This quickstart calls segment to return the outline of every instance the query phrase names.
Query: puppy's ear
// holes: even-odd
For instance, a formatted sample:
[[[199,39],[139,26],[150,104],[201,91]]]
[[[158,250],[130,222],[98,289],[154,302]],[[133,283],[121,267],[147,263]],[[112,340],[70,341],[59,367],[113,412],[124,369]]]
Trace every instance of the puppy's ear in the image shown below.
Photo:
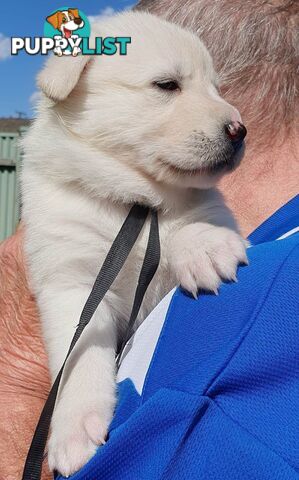
[[[73,14],[75,18],[76,18],[80,17],[79,12],[79,11],[80,10],[76,9],[69,8],[68,11],[69,13]]]
[[[56,29],[58,28],[59,22],[59,13],[61,12],[55,12],[55,13],[47,17],[46,20]]]
[[[44,68],[39,74],[37,78],[37,83],[39,87],[45,95],[56,102],[64,100],[72,91],[76,85],[83,71],[90,60],[90,57],[86,55],[79,55],[75,57],[71,56],[61,56],[63,57],[54,56],[47,60]]]

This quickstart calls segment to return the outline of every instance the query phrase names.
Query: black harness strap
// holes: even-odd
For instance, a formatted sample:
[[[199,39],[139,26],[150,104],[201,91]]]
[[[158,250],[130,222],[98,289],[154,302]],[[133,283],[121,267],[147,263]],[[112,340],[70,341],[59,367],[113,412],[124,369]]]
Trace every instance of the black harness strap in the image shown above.
[[[118,350],[116,360],[117,368],[119,368],[121,357],[126,344],[134,332],[134,325],[145,294],[148,286],[155,274],[159,264],[160,256],[160,242],[159,237],[158,216],[156,211],[152,211],[151,218],[151,223],[148,243],[143,263],[138,282],[130,318],[126,331],[126,335],[122,340],[120,347]]]
[[[146,221],[149,211],[148,207],[133,205],[126,219],[112,245],[97,277],[91,292],[81,314],[79,323],[62,367],[52,387],[39,419],[29,450],[23,472],[22,480],[40,480],[45,449],[51,420],[64,367],[70,354],[80,337],[84,329],[89,323],[97,308],[119,273],[130,253]],[[118,364],[122,352],[127,341],[133,332],[135,322],[146,291],[158,267],[160,258],[160,247],[157,211],[151,210],[151,224],[147,248],[139,279],[126,335],[120,347],[117,359]]]

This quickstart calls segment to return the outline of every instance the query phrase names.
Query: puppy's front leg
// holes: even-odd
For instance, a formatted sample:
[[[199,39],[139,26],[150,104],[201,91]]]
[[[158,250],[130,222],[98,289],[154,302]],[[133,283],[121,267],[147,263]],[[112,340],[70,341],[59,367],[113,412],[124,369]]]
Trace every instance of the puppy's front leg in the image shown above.
[[[246,248],[248,244],[239,234],[228,228],[215,226],[211,224],[198,222],[185,226],[175,233],[169,242],[168,259],[170,267],[178,283],[196,298],[199,289],[217,292],[222,279],[225,280],[236,280],[236,272],[237,268],[240,263],[247,263]]]
[[[51,431],[48,446],[48,462],[51,470],[56,470],[65,476],[69,476],[82,467],[95,453],[97,446],[105,442],[108,427],[112,417],[115,404],[115,390],[114,369],[116,334],[116,326],[114,322],[108,305],[103,301],[75,347],[66,365],[51,424]],[[82,309],[90,291],[68,291],[62,294],[52,295],[53,303],[46,302],[44,297],[41,301],[44,332],[48,348],[53,380],[61,366],[67,351]]]

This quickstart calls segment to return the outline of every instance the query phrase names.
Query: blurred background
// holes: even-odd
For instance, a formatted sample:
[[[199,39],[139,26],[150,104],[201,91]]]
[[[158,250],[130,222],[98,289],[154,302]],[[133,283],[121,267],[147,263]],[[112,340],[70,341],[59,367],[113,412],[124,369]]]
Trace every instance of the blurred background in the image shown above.
[[[31,56],[23,52],[16,56],[11,56],[10,52],[11,46],[11,37],[43,36],[44,23],[47,16],[52,12],[63,7],[79,8],[87,15],[91,23],[101,17],[106,17],[123,10],[131,8],[135,1],[129,0],[79,0],[67,5],[55,0],[44,0],[39,2],[34,0],[6,2],[1,5],[0,32],[0,242],[15,232],[19,221],[20,211],[20,199],[18,181],[22,155],[19,146],[19,140],[29,127],[34,115],[34,107],[39,95],[35,85],[35,77],[46,58],[40,55]]]

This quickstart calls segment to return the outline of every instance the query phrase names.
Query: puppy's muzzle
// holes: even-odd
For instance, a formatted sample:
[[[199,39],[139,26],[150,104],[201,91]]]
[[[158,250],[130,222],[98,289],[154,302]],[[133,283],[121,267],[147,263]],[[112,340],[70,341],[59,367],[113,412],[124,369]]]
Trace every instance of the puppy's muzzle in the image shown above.
[[[82,19],[79,17],[78,17],[74,19],[74,23],[77,25],[80,25],[82,23]]]
[[[215,150],[216,154],[213,160],[209,164],[208,170],[212,173],[218,173],[222,171],[232,171],[238,166],[243,156],[245,143],[244,144],[244,139],[247,133],[246,127],[240,121],[232,121],[224,124],[224,130],[221,136],[221,139],[218,146],[219,148]]]

